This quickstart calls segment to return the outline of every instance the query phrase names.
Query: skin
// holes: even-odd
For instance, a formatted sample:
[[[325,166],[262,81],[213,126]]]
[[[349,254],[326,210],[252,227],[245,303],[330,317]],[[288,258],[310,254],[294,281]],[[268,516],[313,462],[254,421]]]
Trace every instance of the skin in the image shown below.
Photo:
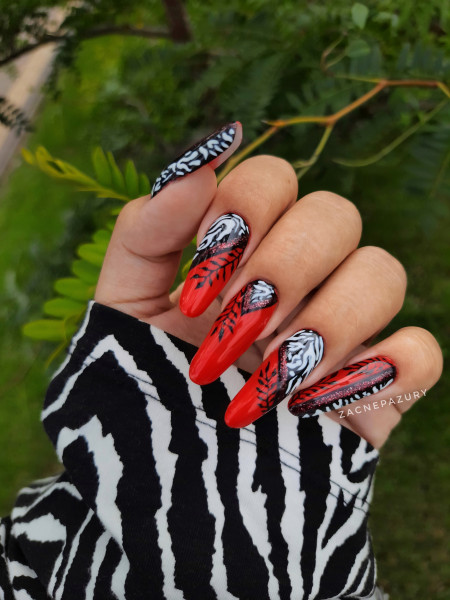
[[[158,327],[195,345],[200,345],[220,311],[244,284],[255,279],[264,279],[278,287],[279,304],[263,332],[235,364],[251,372],[291,334],[303,328],[314,329],[324,337],[326,349],[323,360],[298,389],[306,388],[340,367],[375,355],[388,355],[398,366],[398,377],[386,393],[374,394],[369,399],[356,402],[352,406],[419,390],[430,390],[442,373],[442,353],[436,340],[428,331],[415,327],[405,327],[371,348],[366,342],[380,332],[401,309],[406,291],[406,274],[399,261],[380,247],[359,246],[362,227],[359,212],[353,203],[331,192],[318,191],[299,199],[295,171],[285,160],[263,154],[246,160],[229,173],[217,188],[215,173],[208,165],[168,185],[153,198],[143,197],[128,203],[119,215],[105,259],[95,295],[95,300]],[[169,294],[184,248],[196,234],[200,241],[213,221],[226,212],[239,213],[251,227],[251,237],[239,267],[217,300],[199,317],[192,319],[182,314],[178,306],[181,287]],[[416,400],[385,406],[381,409],[347,416],[344,420],[334,411],[326,414],[380,448],[406,412]]]

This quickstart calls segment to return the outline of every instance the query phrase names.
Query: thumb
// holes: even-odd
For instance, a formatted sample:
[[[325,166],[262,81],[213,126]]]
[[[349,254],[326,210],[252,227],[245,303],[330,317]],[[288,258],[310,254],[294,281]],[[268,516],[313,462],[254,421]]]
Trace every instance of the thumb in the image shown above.
[[[151,196],[141,197],[126,204],[119,215],[104,260],[95,295],[95,300],[142,319],[150,318],[172,308],[169,293],[178,269],[183,249],[194,237],[201,221],[216,193],[217,185],[214,169],[221,165],[238,147],[242,139],[242,126],[238,121],[226,125],[193,145],[164,169],[154,183]]]

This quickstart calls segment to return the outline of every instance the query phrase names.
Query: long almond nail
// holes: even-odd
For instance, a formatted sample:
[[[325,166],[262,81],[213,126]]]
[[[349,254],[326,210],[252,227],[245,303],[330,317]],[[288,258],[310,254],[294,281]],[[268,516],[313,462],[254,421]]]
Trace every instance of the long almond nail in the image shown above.
[[[209,333],[191,362],[190,371],[190,379],[200,385],[210,383],[216,379],[244,353],[256,339],[266,326],[276,308],[278,297],[274,286],[262,280],[256,280],[249,283],[239,291],[227,305],[214,323]]]
[[[241,216],[233,213],[228,213],[218,218],[211,226],[200,244],[194,257],[184,285],[180,301],[180,310],[189,317],[195,317],[201,314],[217,296],[229,280],[239,264],[250,237],[249,227]]]
[[[225,415],[225,421],[229,427],[244,427],[252,423],[272,409],[294,391],[319,363],[322,359],[324,348],[323,338],[316,331],[304,329],[297,332],[282,343],[278,349],[273,351],[269,356],[260,366],[229,405]]]
[[[151,198],[157,195],[168,183],[185,176],[208,164],[215,169],[229,157],[239,145],[242,139],[242,125],[237,121],[225,125],[210,135],[200,140],[179,156],[162,171],[155,181],[151,193]]]
[[[397,371],[394,362],[389,358],[382,356],[377,356],[353,364],[343,368],[323,378],[314,385],[299,392],[290,399],[288,407],[290,412],[296,416],[306,417],[341,408],[341,407],[376,393],[390,385],[394,381]]]

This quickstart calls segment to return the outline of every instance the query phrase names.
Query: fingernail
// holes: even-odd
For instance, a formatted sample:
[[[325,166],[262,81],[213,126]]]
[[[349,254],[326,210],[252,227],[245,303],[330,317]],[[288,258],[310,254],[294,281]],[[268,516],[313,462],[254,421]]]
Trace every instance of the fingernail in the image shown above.
[[[272,285],[262,280],[256,280],[249,283],[240,290],[227,305],[214,323],[209,333],[191,362],[190,371],[190,379],[200,385],[210,383],[216,379],[248,349],[263,330],[270,319],[276,307],[278,300],[276,288]]]
[[[252,423],[272,409],[294,391],[319,363],[322,359],[324,350],[323,338],[316,331],[304,329],[297,332],[282,343],[278,349],[273,351],[254,373],[230,404],[225,415],[225,421],[229,427],[244,427]]]
[[[228,213],[218,218],[211,226],[200,244],[194,257],[184,285],[180,301],[180,310],[189,317],[195,317],[201,314],[217,296],[229,280],[239,264],[249,239],[250,233],[248,226],[242,217],[233,213]]]
[[[389,358],[382,356],[378,356],[361,361],[343,368],[323,378],[314,385],[299,392],[290,399],[288,406],[290,412],[296,416],[310,416],[337,409],[378,392],[388,386],[394,381],[397,371],[394,362]]]
[[[210,163],[214,169],[224,162],[240,143],[242,136],[242,125],[237,121],[225,125],[210,135],[200,140],[179,156],[162,171],[155,181],[151,193],[152,198],[158,193],[169,183],[193,172],[205,165]]]

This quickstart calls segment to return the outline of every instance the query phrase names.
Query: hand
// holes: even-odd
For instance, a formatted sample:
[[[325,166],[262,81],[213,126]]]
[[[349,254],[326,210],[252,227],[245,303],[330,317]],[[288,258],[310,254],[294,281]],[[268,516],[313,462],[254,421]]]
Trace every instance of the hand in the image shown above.
[[[225,419],[232,428],[246,426],[291,395],[289,407],[294,414],[309,415],[325,410],[333,418],[379,448],[400,420],[403,413],[438,380],[442,370],[442,353],[433,335],[418,327],[405,327],[372,347],[365,344],[386,326],[403,305],[406,286],[405,270],[395,258],[379,247],[357,247],[361,236],[361,219],[354,204],[331,192],[315,192],[297,201],[297,179],[291,166],[282,159],[263,155],[246,160],[229,173],[217,188],[214,169],[229,156],[240,143],[241,127],[239,123],[228,125],[197,144],[164,170],[153,188],[152,198],[142,197],[127,204],[119,215],[101,273],[94,300],[129,314],[200,347],[191,365],[190,375],[194,382],[204,385],[219,377],[232,363],[254,374],[228,407]],[[196,234],[201,241],[186,282],[170,295],[182,251]],[[357,401],[352,414],[341,420],[338,411],[349,402]],[[380,410],[363,409],[378,400],[386,402]],[[407,402],[388,401],[407,394],[412,396]]]

